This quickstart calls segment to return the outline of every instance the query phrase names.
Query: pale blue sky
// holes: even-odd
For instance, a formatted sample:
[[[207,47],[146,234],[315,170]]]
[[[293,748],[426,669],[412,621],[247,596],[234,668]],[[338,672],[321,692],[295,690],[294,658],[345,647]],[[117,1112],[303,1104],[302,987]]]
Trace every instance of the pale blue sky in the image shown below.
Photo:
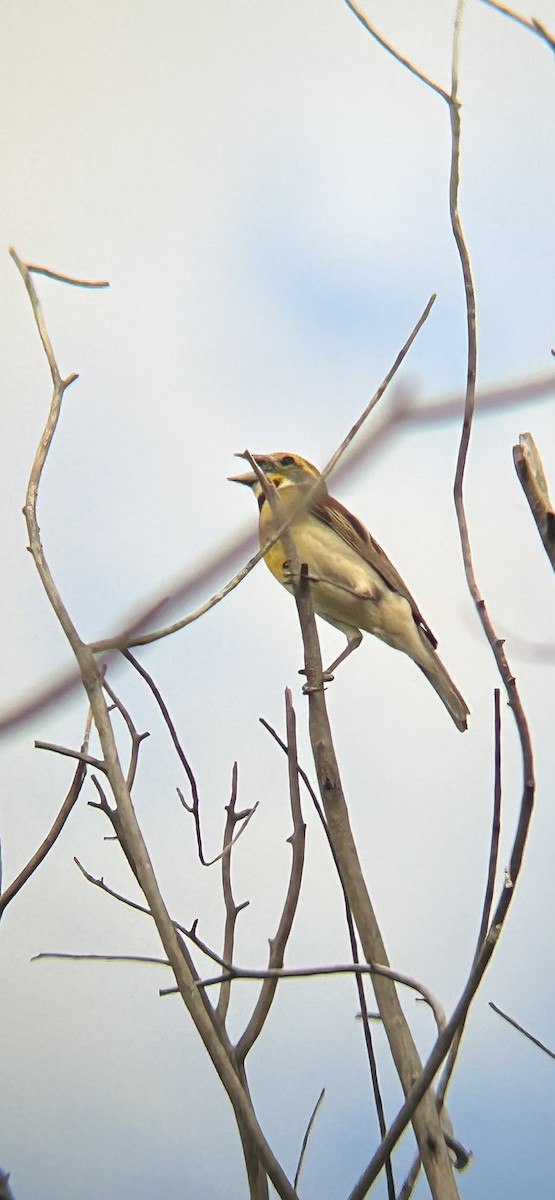
[[[294,449],[323,464],[377,387],[432,292],[439,297],[400,377],[424,401],[464,388],[464,296],[448,218],[448,108],[373,43],[341,0],[68,2],[5,0],[0,9],[1,212],[1,498],[3,707],[70,661],[27,554],[21,509],[27,475],[48,404],[49,381],[26,296],[6,246],[62,272],[111,280],[109,292],[79,292],[42,280],[37,283],[62,372],[76,371],[43,485],[39,519],[49,562],[82,636],[102,637],[145,598],[167,594],[168,581],[256,523],[251,496],[227,483],[236,450]],[[227,1200],[246,1191],[232,1113],[177,999],[157,999],[167,977],[154,968],[29,962],[38,950],[156,954],[157,942],[147,922],[85,884],[72,859],[134,896],[128,871],[91,799],[90,783],[55,850],[2,922],[0,1019],[2,1166],[11,1171],[16,1200],[156,1200]],[[461,738],[412,663],[369,638],[338,675],[328,701],[354,827],[392,963],[425,981],[449,1011],[465,981],[477,931],[487,858],[492,786],[492,690],[498,679],[465,587],[451,494],[459,428],[452,425],[402,434],[337,491],[383,543],[439,637],[442,656],[472,708],[470,730]],[[555,1192],[552,1064],[487,1009],[491,998],[553,1046],[553,664],[524,656],[513,639],[553,642],[553,578],[512,468],[512,446],[525,429],[534,433],[555,493],[555,423],[550,400],[475,423],[465,492],[478,580],[521,686],[537,753],[538,805],[520,886],[496,957],[474,1005],[449,1103],[457,1134],[475,1154],[459,1184],[462,1200],[548,1200]],[[461,210],[477,280],[480,382],[490,385],[553,371],[553,61],[543,43],[474,0],[468,1],[463,30],[460,80],[463,114]],[[261,566],[205,620],[143,654],[171,708],[200,785],[208,852],[218,851],[232,763],[239,760],[241,806],[261,802],[235,857],[236,898],[251,903],[240,919],[236,958],[243,964],[262,965],[280,913],[289,862],[286,767],[258,722],[260,714],[283,730],[283,688],[294,688],[302,762],[311,766],[298,675],[300,644],[293,605]],[[304,1167],[302,1200],[344,1196],[373,1152],[376,1136],[354,986],[345,979],[285,985],[249,1069],[264,1131],[291,1176],[309,1113],[322,1086],[328,1090]],[[149,699],[134,677],[118,667],[114,681],[147,739],[135,800],[170,910],[220,947],[223,909],[216,877],[196,866],[193,836],[174,795],[183,781]],[[35,738],[78,745],[86,710],[76,696],[30,723],[2,745],[0,825],[6,883],[41,841],[70,783],[69,763],[32,749]],[[323,840],[307,801],[308,847],[300,914],[287,957],[291,965],[347,959],[341,903]],[[376,2],[366,8],[380,30],[447,87],[454,5],[436,0]],[[504,814],[500,868],[507,862],[520,798],[520,764],[511,714],[504,710]],[[434,1038],[429,1016],[408,997],[405,1004],[423,1055]],[[232,1034],[241,1031],[256,985],[240,984],[232,1012]],[[394,1116],[400,1099],[377,1031],[387,1113]],[[555,28],[555,0],[521,6]],[[324,657],[338,653],[339,634],[323,629]],[[412,1157],[407,1137],[396,1177]]]

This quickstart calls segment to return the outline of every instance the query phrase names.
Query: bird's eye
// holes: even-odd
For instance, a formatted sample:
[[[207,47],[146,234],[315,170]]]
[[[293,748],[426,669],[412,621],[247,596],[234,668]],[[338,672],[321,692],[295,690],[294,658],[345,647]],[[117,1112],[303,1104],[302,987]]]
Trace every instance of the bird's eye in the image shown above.
[[[285,456],[281,458],[280,463],[283,467],[294,465],[295,459],[291,456]]]

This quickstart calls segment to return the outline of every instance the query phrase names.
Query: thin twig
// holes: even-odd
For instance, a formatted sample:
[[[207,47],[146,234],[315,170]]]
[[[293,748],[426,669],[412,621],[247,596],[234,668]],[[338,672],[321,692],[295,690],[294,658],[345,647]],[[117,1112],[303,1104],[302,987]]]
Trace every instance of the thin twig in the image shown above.
[[[264,981],[250,1019],[236,1045],[236,1057],[239,1064],[243,1065],[246,1057],[261,1032],[266,1021],[275,997],[279,975],[274,974],[275,969],[281,969],[298,904],[303,873],[305,845],[305,825],[303,820],[299,788],[295,711],[293,707],[291,691],[287,688],[285,692],[289,793],[293,830],[288,840],[291,845],[291,864],[287,890],[276,934],[270,941],[268,972],[261,977]]]
[[[452,99],[447,92],[438,84],[418,69],[409,59],[404,56],[383,37],[370,22],[353,0],[344,0],[345,4],[353,13],[372,37],[378,42],[380,46],[393,56],[396,61],[408,69],[410,73],[448,102]]]
[[[553,1059],[555,1059],[555,1052],[548,1047],[533,1035],[515,1020],[502,1010],[493,1002],[489,1001],[489,1007],[520,1032],[529,1040],[532,1042],[546,1054]]]
[[[65,379],[61,377],[47,330],[38,296],[32,280],[29,268],[20,258],[14,248],[10,247],[9,252],[22,278],[30,300],[35,321],[47,360],[54,388],[54,392],[48,422],[40,442],[33,466],[30,483],[31,491],[27,500],[35,503],[43,467],[50,444],[59,418],[62,398],[65,391],[79,376],[74,372]]]
[[[106,765],[104,761],[93,756],[82,750],[76,750],[72,748],[40,740],[35,740],[34,745],[36,749],[44,750],[56,753],[62,756],[69,757],[94,768],[104,773],[106,772]]]
[[[44,276],[53,280],[74,286],[91,289],[103,289],[110,286],[109,281],[105,280],[99,281],[93,281],[67,275],[36,264],[26,263],[27,270],[31,273]]]
[[[502,797],[501,778],[501,722],[500,691],[497,687],[494,691],[494,779],[492,820],[488,867],[482,912],[475,953],[476,958],[486,938],[490,922],[497,870],[501,823],[501,801]],[[437,1108],[442,1109],[449,1084],[452,1077],[460,1046],[464,1029],[464,1022],[462,1022],[453,1040],[436,1090]],[[468,1162],[464,1162],[462,1169],[466,1166]]]
[[[555,38],[539,20],[533,17],[529,19],[525,17],[513,9],[499,2],[499,0],[482,0],[482,2],[502,14],[506,16],[546,41],[552,50],[555,50]]]
[[[87,881],[114,899],[137,912],[152,918],[152,913],[146,906],[122,894],[109,886],[102,877],[96,877],[89,873],[75,856],[74,862]],[[228,968],[228,963],[204,941],[196,933],[197,922],[195,921],[190,929],[176,920],[172,920],[175,929],[194,944],[205,955],[224,969]]]
[[[311,1114],[307,1126],[302,1142],[301,1148],[294,1179],[294,1186],[297,1191],[303,1163],[308,1143],[314,1124],[315,1120],[324,1098],[325,1094],[325,1088],[322,1089]]]
[[[129,765],[126,776],[126,780],[129,791],[131,792],[135,779],[138,763],[138,757],[141,744],[150,735],[148,731],[139,734],[132,718],[129,712],[119,697],[104,678],[104,689],[121,715],[127,727],[131,741],[131,753]]]
[[[76,769],[70,788],[56,817],[46,837],[22,870],[0,896],[0,916],[6,907],[44,860],[59,836],[79,796],[86,777],[86,764],[81,760]],[[92,719],[92,714],[89,707],[81,751],[86,754],[89,742]]]
[[[234,898],[231,875],[231,850],[234,839],[234,829],[238,820],[236,810],[238,775],[237,763],[234,763],[232,774],[231,791],[230,799],[226,809],[227,814],[223,838],[223,849],[221,857],[221,869],[222,887],[225,909],[225,918],[223,948],[223,958],[227,961],[232,961],[234,952],[234,945],[236,922],[239,914],[248,902],[237,905]],[[219,1020],[224,1024],[228,1011],[231,993],[231,985],[229,980],[222,983],[216,1007],[216,1012]]]
[[[150,956],[134,955],[93,954],[60,952],[41,952],[31,957],[30,961],[33,962],[46,959],[63,959],[77,961],[114,962],[137,963],[172,967],[168,960]]]
[[[494,783],[492,820],[488,869],[481,922],[477,942],[477,952],[485,939],[489,925],[493,900],[498,861],[501,824],[502,780],[501,737],[501,716],[500,691],[498,687],[494,691]]]
[[[295,968],[244,968],[234,964],[227,964],[226,969],[219,975],[199,980],[197,986],[203,989],[218,985],[227,979],[248,980],[252,981],[263,980],[298,979],[310,977],[349,974],[372,975],[393,981],[418,992],[431,1008],[438,1028],[442,1030],[446,1027],[445,1013],[440,1003],[425,985],[411,976],[383,964],[363,962],[343,964],[329,964]]]
[[[122,654],[146,683],[155,699],[166,725],[177,755],[182,765],[188,780],[192,798],[192,806],[187,805],[178,788],[178,793],[183,805],[194,817],[199,859],[202,865],[206,865],[203,850],[199,811],[199,797],[196,779],[182,746],[176,729],[167,706],[160,691],[151,675],[133,654],[127,649],[123,649]]]
[[[353,425],[322,471],[322,475],[325,479],[332,471],[351,443],[371,412],[376,406],[395,376],[423,326],[428,318],[437,297],[433,293],[424,309],[388,371],[376,391],[358,419]],[[349,4],[349,0],[344,1]]]

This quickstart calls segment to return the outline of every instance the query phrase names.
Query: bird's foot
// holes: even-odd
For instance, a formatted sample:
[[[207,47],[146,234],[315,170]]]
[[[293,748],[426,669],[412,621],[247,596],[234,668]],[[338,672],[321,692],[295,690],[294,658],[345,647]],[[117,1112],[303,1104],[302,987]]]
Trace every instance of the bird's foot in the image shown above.
[[[308,682],[303,685],[302,692],[304,696],[324,689],[324,685],[333,681],[334,675],[327,671],[322,671],[321,683],[317,684],[309,685]],[[302,668],[299,672],[300,675],[306,675],[306,671]]]

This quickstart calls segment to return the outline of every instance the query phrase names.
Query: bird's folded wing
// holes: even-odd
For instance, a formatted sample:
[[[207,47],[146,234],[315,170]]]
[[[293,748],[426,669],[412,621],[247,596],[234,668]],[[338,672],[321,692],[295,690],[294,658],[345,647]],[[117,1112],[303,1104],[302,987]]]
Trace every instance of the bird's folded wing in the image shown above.
[[[325,498],[315,500],[311,505],[312,514],[331,528],[367,562],[381,577],[390,589],[404,597],[410,604],[414,619],[435,649],[437,645],[437,640],[419,610],[413,597],[399,574],[381,547],[373,538],[363,524],[355,517],[338,501],[328,494]]]

